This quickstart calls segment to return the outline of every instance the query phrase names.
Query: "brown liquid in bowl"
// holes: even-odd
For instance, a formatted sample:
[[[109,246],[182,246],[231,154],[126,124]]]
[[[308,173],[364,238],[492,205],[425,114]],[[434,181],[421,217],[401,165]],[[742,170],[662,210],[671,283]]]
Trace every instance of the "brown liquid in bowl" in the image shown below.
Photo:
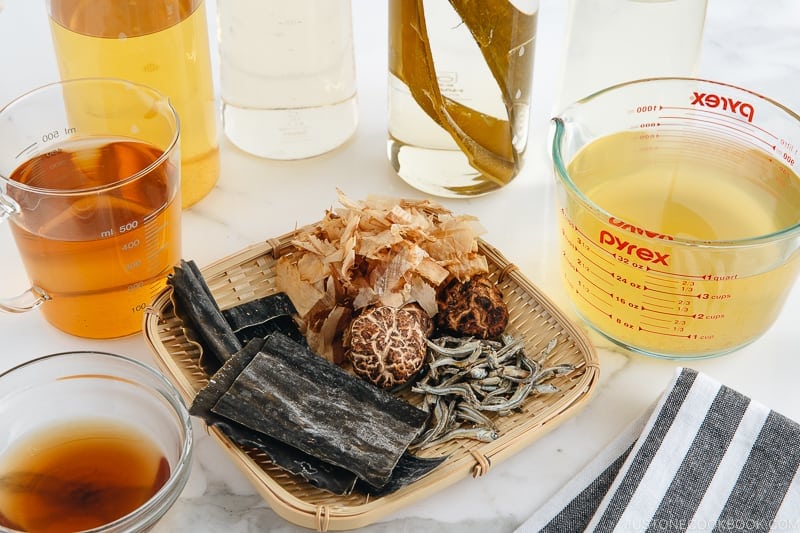
[[[152,497],[166,482],[170,475],[169,463],[155,443],[137,430],[123,424],[98,419],[67,423],[37,431],[15,444],[2,459],[0,467],[0,525],[17,530],[54,533],[84,530],[107,524],[132,512]]]

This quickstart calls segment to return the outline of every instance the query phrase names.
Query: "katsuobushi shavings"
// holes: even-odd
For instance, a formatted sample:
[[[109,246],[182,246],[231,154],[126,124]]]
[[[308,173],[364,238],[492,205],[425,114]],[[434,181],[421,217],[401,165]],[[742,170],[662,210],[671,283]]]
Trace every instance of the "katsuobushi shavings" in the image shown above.
[[[437,313],[437,290],[451,279],[468,280],[474,275],[488,272],[487,258],[478,251],[477,237],[485,231],[475,216],[456,215],[442,205],[428,199],[416,200],[369,196],[363,201],[355,201],[338,191],[340,207],[326,211],[321,221],[300,230],[291,243],[296,249],[277,260],[276,281],[278,289],[287,293],[297,310],[309,346],[319,354],[336,362],[343,361],[339,338],[355,313],[368,306],[382,305],[398,308],[410,303],[416,303],[432,317]]]

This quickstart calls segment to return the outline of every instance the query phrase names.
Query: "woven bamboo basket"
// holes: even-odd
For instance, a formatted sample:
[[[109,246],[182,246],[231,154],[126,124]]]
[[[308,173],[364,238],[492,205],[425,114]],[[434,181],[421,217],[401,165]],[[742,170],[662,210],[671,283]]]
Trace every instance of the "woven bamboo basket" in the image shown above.
[[[539,354],[554,337],[559,340],[547,361],[553,364],[570,363],[576,367],[572,373],[549,381],[560,389],[558,393],[530,396],[517,412],[495,418],[500,437],[488,443],[465,439],[458,439],[427,448],[418,454],[425,457],[447,456],[446,461],[423,478],[393,493],[375,498],[359,493],[341,496],[319,489],[271,464],[268,457],[253,450],[239,448],[214,428],[208,430],[275,512],[285,519],[300,526],[321,531],[354,529],[368,525],[393,512],[469,476],[477,478],[486,473],[491,466],[509,457],[555,427],[585,404],[598,381],[599,366],[595,350],[584,333],[572,324],[554,304],[531,283],[496,249],[481,239],[478,247],[488,260],[491,277],[502,291],[510,317],[507,333],[523,338],[527,354]],[[251,246],[202,269],[202,273],[220,308],[224,309],[276,292],[275,263],[280,256],[292,250],[294,232]],[[187,337],[181,320],[175,316],[168,287],[158,294],[145,314],[144,325],[145,338],[153,351],[157,365],[189,403],[210,378],[199,365],[200,348]],[[413,403],[420,403],[414,392],[404,392],[404,398]]]

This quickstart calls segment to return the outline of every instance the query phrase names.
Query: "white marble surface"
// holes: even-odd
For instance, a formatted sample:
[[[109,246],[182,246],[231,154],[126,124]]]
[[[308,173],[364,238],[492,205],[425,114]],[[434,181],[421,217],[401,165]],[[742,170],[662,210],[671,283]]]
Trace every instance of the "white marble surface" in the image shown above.
[[[319,218],[325,208],[336,204],[336,186],[357,199],[371,192],[400,196],[420,196],[395,176],[385,157],[386,33],[386,1],[353,0],[361,120],[355,137],[336,153],[300,162],[271,162],[244,155],[222,140],[222,174],[216,190],[184,214],[184,256],[204,265],[249,245]],[[479,479],[466,479],[363,530],[367,531],[508,532],[514,529],[625,426],[658,397],[679,363],[623,353],[594,336],[601,363],[601,381],[594,397],[581,412]],[[489,232],[484,236],[559,304],[568,309],[557,275],[551,172],[547,151],[548,120],[560,58],[566,1],[542,0],[534,77],[534,110],[528,160],[523,173],[502,191],[477,199],[443,202],[456,211],[477,215]],[[800,111],[800,3],[795,0],[710,0],[700,72],[702,76],[751,88]],[[196,455],[192,477],[181,498],[155,530],[160,531],[300,531],[271,511],[198,423]],[[704,372],[796,420],[800,420],[797,381],[800,370],[800,286],[796,285],[775,325],[759,341],[721,358],[684,363]],[[0,104],[57,76],[43,0],[0,0]],[[111,341],[92,341],[66,336],[48,325],[38,313],[0,316],[0,370],[45,353],[75,349],[102,349],[153,361],[142,335]],[[0,227],[0,294],[19,293],[28,283],[6,226]],[[212,35],[215,4],[208,2]]]

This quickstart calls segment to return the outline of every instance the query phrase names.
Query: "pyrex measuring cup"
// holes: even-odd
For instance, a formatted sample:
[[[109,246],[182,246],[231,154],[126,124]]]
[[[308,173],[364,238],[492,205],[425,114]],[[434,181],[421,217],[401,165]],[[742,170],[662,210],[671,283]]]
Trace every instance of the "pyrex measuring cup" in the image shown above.
[[[15,99],[0,110],[0,220],[8,219],[32,287],[18,298],[0,301],[0,308],[16,313],[40,307],[47,320],[59,329],[75,335],[94,338],[111,338],[140,331],[144,308],[163,286],[168,272],[180,257],[180,171],[179,122],[167,99],[153,89],[121,80],[96,78],[66,81],[44,86]]]
[[[651,355],[675,358],[713,356],[729,352],[759,337],[773,323],[798,272],[800,235],[800,179],[797,174],[800,142],[800,116],[760,94],[726,84],[687,78],[654,78],[620,84],[594,94],[570,106],[554,119],[552,154],[555,170],[561,246],[561,267],[566,289],[580,315],[594,328],[623,347]]]

